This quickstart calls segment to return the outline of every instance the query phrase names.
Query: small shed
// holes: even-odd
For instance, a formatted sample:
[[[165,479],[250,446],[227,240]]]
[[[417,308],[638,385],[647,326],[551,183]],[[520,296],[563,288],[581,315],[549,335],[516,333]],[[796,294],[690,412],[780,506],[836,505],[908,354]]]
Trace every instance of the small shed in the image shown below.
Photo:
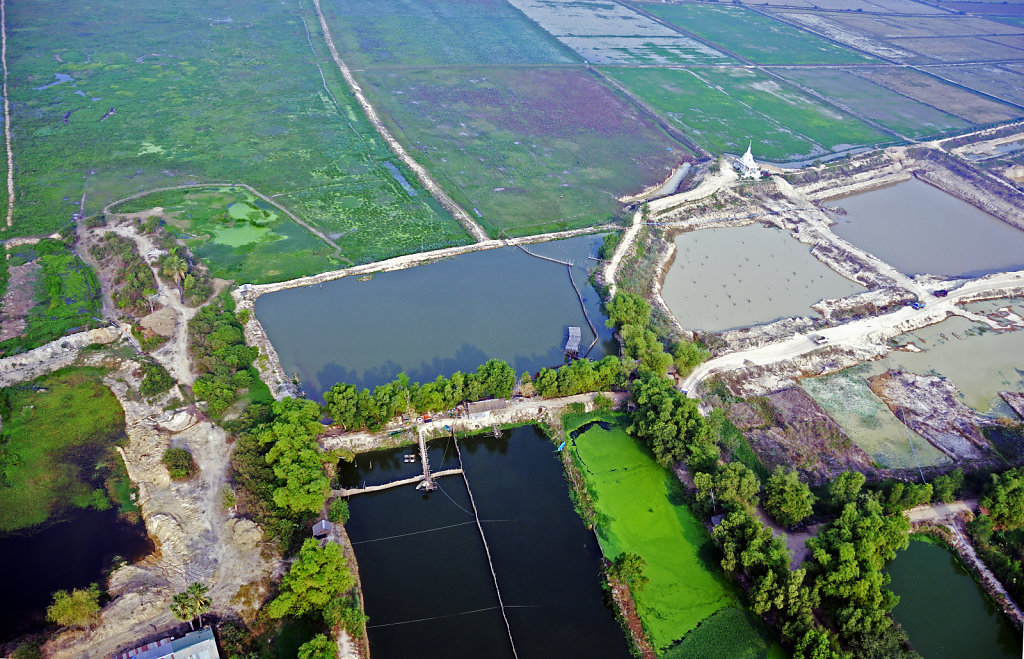
[[[468,417],[473,420],[483,419],[489,416],[491,412],[504,409],[508,406],[508,401],[504,399],[490,399],[468,403],[467,407]]]
[[[322,539],[326,537],[334,528],[334,524],[328,520],[324,519],[320,519],[313,527],[312,533],[315,538]]]
[[[580,349],[581,341],[581,331],[580,327],[570,326],[568,328],[568,338],[565,347],[565,352],[568,354],[578,354]]]

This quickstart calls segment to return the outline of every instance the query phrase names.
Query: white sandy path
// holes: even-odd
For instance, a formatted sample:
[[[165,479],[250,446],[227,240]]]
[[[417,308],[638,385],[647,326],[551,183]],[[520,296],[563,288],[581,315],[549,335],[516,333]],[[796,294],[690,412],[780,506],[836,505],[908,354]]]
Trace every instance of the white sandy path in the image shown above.
[[[373,107],[366,98],[361,88],[352,75],[350,70],[339,55],[322,12],[319,0],[313,0],[315,11],[331,56],[366,115],[382,138],[407,167],[411,169],[424,187],[464,228],[476,241],[481,242],[490,239],[485,231],[472,219],[468,213],[457,204],[450,197],[430,175],[402,146],[384,125]]]
[[[958,302],[981,298],[990,293],[994,294],[1024,289],[1024,271],[993,275],[970,281],[941,298],[926,297],[924,308],[903,307],[892,313],[871,317],[815,332],[825,337],[829,346],[865,348],[896,335],[942,321],[951,314],[964,315],[964,311],[956,306]],[[821,348],[808,335],[798,334],[787,339],[749,350],[724,355],[701,364],[682,383],[681,388],[692,396],[694,387],[715,372],[727,371],[750,365],[763,366],[793,359]]]

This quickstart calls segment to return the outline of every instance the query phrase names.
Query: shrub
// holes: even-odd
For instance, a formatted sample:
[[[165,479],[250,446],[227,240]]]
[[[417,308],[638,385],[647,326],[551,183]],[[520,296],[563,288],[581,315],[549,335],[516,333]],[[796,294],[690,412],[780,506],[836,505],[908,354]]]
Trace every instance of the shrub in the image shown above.
[[[166,450],[162,459],[163,464],[167,467],[170,477],[175,480],[181,480],[190,478],[199,470],[190,452],[183,448],[174,447]]]
[[[348,501],[344,499],[337,498],[330,502],[328,510],[328,518],[331,522],[335,523],[346,524],[350,517]]]
[[[174,380],[163,366],[155,362],[149,362],[143,365],[143,370],[144,376],[140,388],[140,393],[146,397],[157,395],[169,391],[174,384]]]
[[[75,589],[70,592],[62,590],[55,592],[53,596],[53,602],[47,609],[47,620],[58,625],[74,627],[87,628],[98,622],[100,609],[99,601],[100,593],[99,587],[95,584],[91,584],[87,589]]]

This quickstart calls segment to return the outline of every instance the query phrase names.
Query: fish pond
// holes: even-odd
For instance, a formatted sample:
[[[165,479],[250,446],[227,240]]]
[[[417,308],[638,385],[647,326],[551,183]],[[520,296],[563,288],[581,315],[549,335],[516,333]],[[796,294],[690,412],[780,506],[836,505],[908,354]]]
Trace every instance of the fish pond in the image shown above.
[[[520,657],[629,657],[628,643],[605,599],[601,585],[600,546],[573,509],[559,457],[551,440],[532,426],[505,431],[501,438],[480,435],[460,440],[461,460],[474,499],[460,475],[437,479],[438,489],[428,495],[409,486],[353,496],[349,500],[351,519],[346,525],[356,553],[369,622],[368,632],[371,654],[378,659],[397,657],[513,657],[511,637]],[[368,453],[340,471],[339,479],[351,483],[385,482],[417,473],[420,464],[406,464],[405,455],[416,453],[416,446]],[[431,465],[436,470],[459,465],[452,440],[430,443]]]
[[[907,549],[899,553],[886,569],[892,579],[890,588],[901,598],[892,615],[900,623],[918,652],[929,659],[1017,658],[1021,656],[1021,638],[1010,622],[952,554],[942,546],[920,541],[912,541]]]
[[[907,182],[844,198],[835,202],[848,213],[837,218],[833,231],[842,238],[887,262],[907,274],[929,274],[956,277],[975,277],[991,273],[1024,269],[1024,232],[930,185],[916,179]]]
[[[73,511],[64,521],[28,532],[0,535],[0,581],[8,593],[17,593],[17,597],[0,597],[0,644],[25,633],[40,630],[45,624],[45,611],[55,591],[86,587],[92,583],[103,583],[107,572],[118,558],[133,563],[152,551],[153,547],[142,524],[132,524],[119,515],[117,510],[98,511],[91,509]]]
[[[404,270],[375,274],[369,282],[350,277],[318,285],[284,290],[259,297],[254,310],[279,353],[285,372],[298,375],[307,393],[318,397],[338,381],[371,388],[391,380],[402,371],[414,381],[424,382],[458,370],[472,371],[492,357],[505,360],[519,373],[562,364],[568,325],[581,327],[583,347],[595,340],[564,266],[537,258],[513,246],[468,254]],[[535,253],[574,263],[573,276],[600,337],[589,356],[598,359],[611,349],[613,339],[601,311],[599,295],[586,280],[604,236],[593,235],[528,246]]]
[[[823,299],[844,297],[864,291],[863,287],[843,277],[812,256],[810,248],[796,241],[785,231],[754,224],[745,227],[707,229],[683,233],[676,237],[676,256],[663,284],[662,297],[683,328],[716,332],[741,327],[756,325],[787,317],[814,314],[809,306]]]

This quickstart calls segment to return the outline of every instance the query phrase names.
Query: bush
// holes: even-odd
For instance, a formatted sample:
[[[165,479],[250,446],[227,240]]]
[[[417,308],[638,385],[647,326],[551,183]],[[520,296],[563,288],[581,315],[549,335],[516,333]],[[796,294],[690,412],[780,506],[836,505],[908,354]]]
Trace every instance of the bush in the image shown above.
[[[174,447],[166,450],[162,458],[163,464],[167,467],[170,477],[175,480],[181,480],[190,478],[199,470],[190,452],[183,448]]]
[[[53,602],[47,609],[47,620],[58,625],[83,628],[87,628],[98,622],[100,609],[99,601],[100,593],[99,587],[95,584],[91,584],[87,589],[75,589],[70,592],[62,590],[55,592],[53,596]]]
[[[344,499],[338,498],[331,501],[328,508],[328,518],[331,522],[335,523],[346,524],[350,517],[348,501]]]
[[[147,397],[154,396],[169,391],[174,384],[174,380],[163,366],[155,362],[149,362],[143,365],[143,370],[144,376],[140,388],[140,394]]]

